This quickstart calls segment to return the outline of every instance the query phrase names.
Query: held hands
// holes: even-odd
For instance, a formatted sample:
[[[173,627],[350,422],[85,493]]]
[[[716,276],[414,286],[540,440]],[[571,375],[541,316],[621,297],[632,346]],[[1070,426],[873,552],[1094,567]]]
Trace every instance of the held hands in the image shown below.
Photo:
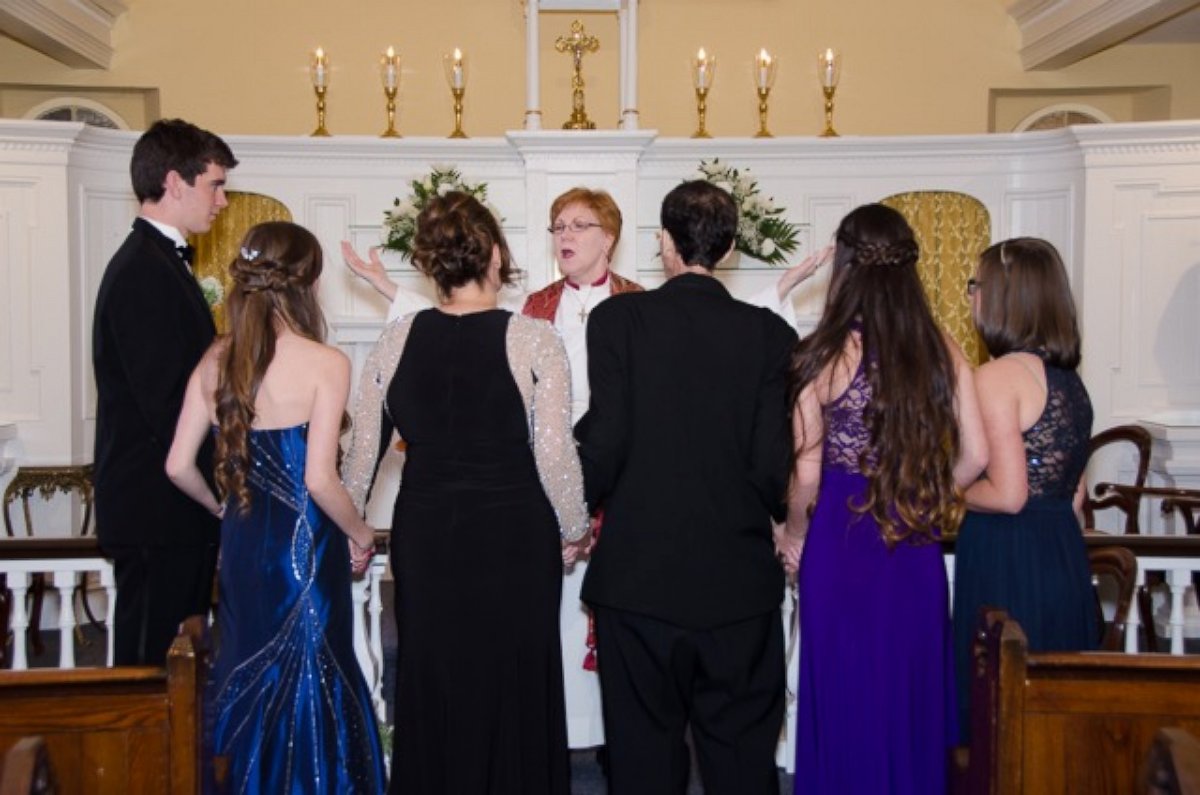
[[[792,290],[802,282],[808,278],[822,266],[831,261],[835,246],[831,244],[810,255],[797,264],[784,271],[777,283],[778,296],[781,301],[785,300]]]
[[[776,555],[788,576],[792,578],[796,577],[804,544],[804,536],[788,532],[787,524],[777,524],[773,527]]]
[[[347,535],[351,561],[351,567],[353,575],[359,575],[367,570],[375,553],[374,535],[372,531],[370,535],[370,541],[366,543],[361,543],[352,536]]]
[[[384,265],[379,255],[379,247],[373,247],[368,250],[368,260],[364,261],[354,250],[349,241],[341,241],[341,249],[345,263],[355,275],[361,277],[385,297],[392,301],[395,295],[397,286],[388,276]]]

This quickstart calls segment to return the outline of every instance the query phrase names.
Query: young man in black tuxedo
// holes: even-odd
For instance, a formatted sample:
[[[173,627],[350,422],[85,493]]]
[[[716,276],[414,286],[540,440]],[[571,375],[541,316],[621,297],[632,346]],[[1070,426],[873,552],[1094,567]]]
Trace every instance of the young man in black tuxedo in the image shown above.
[[[778,315],[733,299],[712,271],[732,250],[738,217],[730,195],[709,183],[688,181],[671,191],[662,202],[661,253],[668,281],[656,290],[612,297],[593,310],[587,330],[591,392],[589,410],[576,427],[590,509],[603,508],[604,521],[581,593],[595,614],[611,790],[619,795],[685,793],[689,767],[685,735],[689,723],[706,793],[778,793],[774,754],[784,711],[784,652],[780,613],[784,576],[773,541],[772,520],[784,519],[792,437],[785,381],[796,334]]]
[[[220,521],[173,486],[163,470],[189,376],[216,334],[211,313],[190,267],[191,251],[185,236],[207,232],[226,202],[226,171],[238,164],[229,147],[218,136],[178,119],[154,123],[134,145],[130,171],[140,212],[126,240],[108,263],[99,289],[93,320],[93,363],[98,399],[94,462],[97,533],[103,549],[114,561],[116,579],[115,660],[116,665],[161,665],[180,622],[189,615],[209,610]],[[211,443],[202,452],[201,470],[211,473]]]

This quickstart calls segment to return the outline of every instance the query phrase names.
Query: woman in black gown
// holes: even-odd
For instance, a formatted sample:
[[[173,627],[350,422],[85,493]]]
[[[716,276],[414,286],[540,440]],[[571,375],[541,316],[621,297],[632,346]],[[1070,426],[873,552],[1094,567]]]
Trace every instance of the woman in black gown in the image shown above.
[[[393,517],[391,562],[395,577],[399,648],[391,792],[406,793],[568,793],[569,780],[558,619],[563,563],[572,560],[588,526],[579,463],[571,433],[568,361],[552,325],[497,309],[497,292],[514,271],[498,222],[484,206],[466,194],[452,193],[431,202],[419,217],[412,260],[437,286],[440,305],[402,318],[388,326],[365,365],[354,415],[354,435],[343,473],[351,494],[362,509],[381,455],[396,430],[405,443],[406,459]]]

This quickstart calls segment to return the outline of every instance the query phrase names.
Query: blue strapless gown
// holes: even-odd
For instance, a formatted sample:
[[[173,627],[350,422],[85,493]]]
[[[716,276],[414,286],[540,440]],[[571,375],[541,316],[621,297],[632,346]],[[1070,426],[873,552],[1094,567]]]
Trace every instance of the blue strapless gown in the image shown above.
[[[229,759],[225,791],[236,793],[382,793],[385,787],[383,756],[367,685],[355,656],[352,641],[351,572],[346,538],[310,498],[304,483],[307,425],[250,432],[251,469],[246,481],[251,493],[251,509],[243,515],[230,503],[222,527],[216,662],[208,699],[214,752]]]

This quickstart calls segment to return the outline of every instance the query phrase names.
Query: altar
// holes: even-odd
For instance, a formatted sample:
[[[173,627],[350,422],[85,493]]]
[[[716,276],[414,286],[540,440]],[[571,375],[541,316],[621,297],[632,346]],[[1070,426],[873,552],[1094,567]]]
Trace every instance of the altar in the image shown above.
[[[1083,327],[1083,374],[1096,408],[1096,429],[1200,406],[1200,337],[1194,331],[1200,296],[1200,124],[1194,121],[1078,127],[1048,132],[965,136],[680,139],[659,137],[653,130],[583,131],[520,130],[501,137],[458,140],[423,138],[227,136],[240,165],[230,173],[229,189],[271,196],[321,240],[326,258],[320,293],[333,338],[359,364],[382,327],[387,303],[343,266],[338,246],[345,238],[361,251],[382,241],[384,213],[437,165],[453,165],[469,182],[485,183],[517,262],[525,273],[523,288],[534,290],[557,278],[546,227],[551,200],[566,189],[580,184],[610,191],[624,215],[624,231],[612,262],[616,271],[652,287],[662,282],[656,237],[660,201],[666,192],[714,157],[750,174],[801,231],[793,260],[830,241],[841,216],[858,205],[909,191],[952,191],[972,197],[986,209],[992,242],[1020,234],[1044,237],[1059,247],[1070,273]],[[88,462],[91,458],[95,411],[90,349],[91,308],[104,266],[125,235],[137,208],[129,185],[128,161],[137,134],[54,122],[0,121],[0,384],[0,415],[19,425],[24,464]],[[743,298],[774,283],[779,269],[742,255],[717,273],[735,295]],[[828,275],[819,275],[790,296],[802,331],[813,325],[821,310]],[[391,277],[409,288],[433,296],[420,275],[402,257],[387,257]],[[1111,479],[1121,462],[1113,460],[1098,477]]]

